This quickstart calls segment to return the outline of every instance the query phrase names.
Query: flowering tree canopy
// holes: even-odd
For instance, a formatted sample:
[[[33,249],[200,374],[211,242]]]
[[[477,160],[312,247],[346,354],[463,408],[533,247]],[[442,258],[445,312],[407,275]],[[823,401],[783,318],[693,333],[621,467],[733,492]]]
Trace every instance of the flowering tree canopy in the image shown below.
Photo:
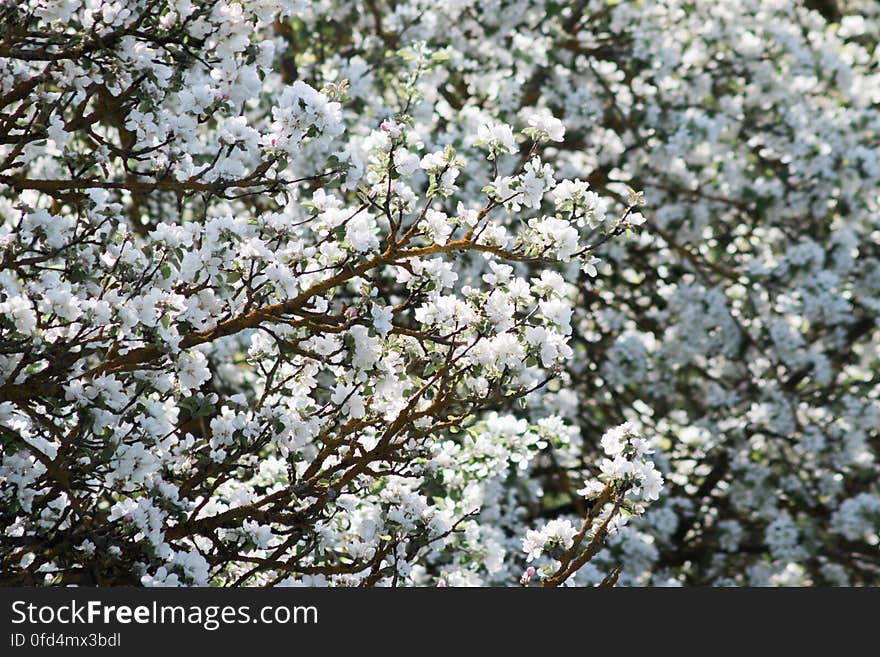
[[[403,0],[0,0],[0,584],[433,586],[490,585],[825,585],[880,583],[880,156],[880,9],[871,3],[780,0],[582,0]]]

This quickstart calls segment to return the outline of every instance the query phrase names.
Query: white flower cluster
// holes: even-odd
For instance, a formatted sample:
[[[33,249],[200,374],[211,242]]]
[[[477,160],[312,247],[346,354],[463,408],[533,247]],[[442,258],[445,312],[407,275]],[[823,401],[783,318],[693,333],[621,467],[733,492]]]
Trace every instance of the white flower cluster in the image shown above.
[[[552,554],[558,554],[562,551],[569,550],[573,545],[577,530],[570,520],[564,519],[554,519],[545,524],[540,530],[529,530],[523,540],[523,549],[527,554],[527,561],[530,562],[539,557],[546,551]]]
[[[658,499],[663,486],[663,477],[657,470],[653,462],[644,458],[653,452],[648,443],[636,433],[631,423],[626,423],[606,432],[601,439],[601,445],[607,456],[600,464],[600,479],[618,486],[626,486],[635,498],[649,502]]]
[[[593,556],[592,549],[608,537],[618,535],[631,517],[645,513],[645,503],[658,499],[663,486],[663,478],[646,456],[654,452],[646,441],[640,437],[630,422],[608,430],[602,437],[600,443],[607,457],[602,461],[598,478],[590,480],[577,493],[594,506],[582,522],[582,529],[578,529],[569,518],[558,518],[548,521],[540,530],[528,530],[522,542],[522,548],[527,556],[527,562],[531,562],[547,554],[550,560],[539,568],[529,567],[520,579],[521,585],[528,585],[537,574],[542,580],[571,584],[570,578],[577,571],[567,568],[579,551],[584,550],[582,559],[576,569],[584,568]]]

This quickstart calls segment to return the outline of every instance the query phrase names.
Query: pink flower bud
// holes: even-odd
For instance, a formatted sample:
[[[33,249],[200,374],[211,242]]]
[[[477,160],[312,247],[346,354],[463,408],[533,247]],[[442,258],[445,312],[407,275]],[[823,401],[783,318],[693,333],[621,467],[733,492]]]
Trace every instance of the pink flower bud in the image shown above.
[[[534,577],[534,576],[536,572],[535,568],[533,566],[529,566],[526,570],[525,573],[529,578]]]

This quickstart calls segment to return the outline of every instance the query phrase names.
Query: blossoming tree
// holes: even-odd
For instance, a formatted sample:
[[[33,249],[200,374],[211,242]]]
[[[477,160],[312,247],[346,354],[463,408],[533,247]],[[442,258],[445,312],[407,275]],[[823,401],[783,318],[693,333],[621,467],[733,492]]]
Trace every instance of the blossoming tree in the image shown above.
[[[34,584],[439,586],[448,585],[776,584],[878,583],[880,535],[878,337],[880,298],[877,28],[868,5],[771,0],[634,2],[513,0],[310,2],[299,0],[25,0],[0,7],[0,582]]]

